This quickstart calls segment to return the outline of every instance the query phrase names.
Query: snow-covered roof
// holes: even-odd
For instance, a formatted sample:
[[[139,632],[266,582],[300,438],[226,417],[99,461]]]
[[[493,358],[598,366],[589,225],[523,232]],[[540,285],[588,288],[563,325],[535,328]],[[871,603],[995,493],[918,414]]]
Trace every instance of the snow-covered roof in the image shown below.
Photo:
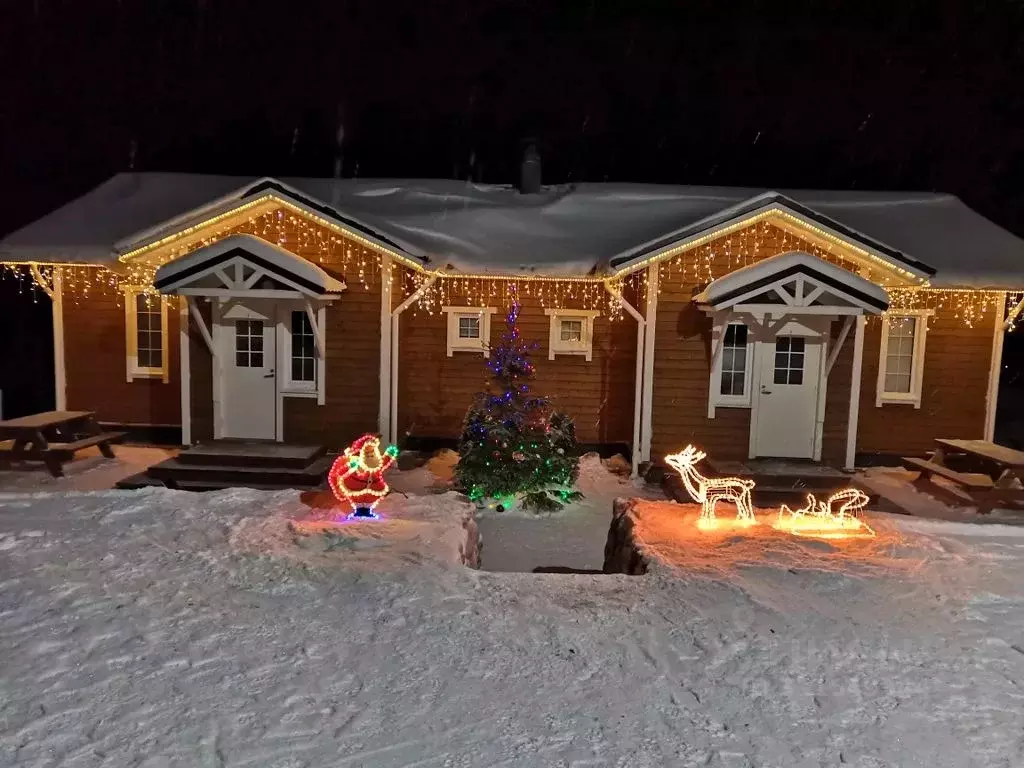
[[[933,285],[1005,288],[1024,288],[1024,241],[965,206],[956,196],[930,193],[823,191],[611,183],[587,183],[544,188],[540,194],[522,195],[510,186],[476,184],[452,180],[385,180],[285,178],[279,180],[172,173],[126,173],[115,176],[88,193],[0,241],[0,260],[97,263],[113,261],[119,250],[187,221],[196,209],[229,205],[268,189],[294,198],[366,237],[433,267],[472,273],[568,275],[606,274],[698,229],[711,228],[727,209],[742,208],[756,198],[781,200],[839,228],[844,235],[903,258],[929,272],[934,269]]]

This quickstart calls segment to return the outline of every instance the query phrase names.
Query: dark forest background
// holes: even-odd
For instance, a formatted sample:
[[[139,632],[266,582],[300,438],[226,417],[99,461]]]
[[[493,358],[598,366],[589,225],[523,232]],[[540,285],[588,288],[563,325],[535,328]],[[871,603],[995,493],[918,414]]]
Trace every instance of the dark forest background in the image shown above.
[[[0,64],[5,86],[0,105],[0,232],[11,232],[120,171],[132,169],[271,175],[462,178],[497,183],[514,182],[524,139],[538,140],[546,183],[601,180],[803,188],[909,189],[949,192],[1018,235],[1024,235],[1024,4],[1021,0],[806,2],[529,2],[525,0],[273,2],[214,0],[5,0],[0,3]],[[49,305],[19,295],[10,279],[0,281],[0,320],[14,332],[0,335],[0,379],[8,414],[50,406]],[[1008,338],[1004,386],[1020,382],[1020,333]]]

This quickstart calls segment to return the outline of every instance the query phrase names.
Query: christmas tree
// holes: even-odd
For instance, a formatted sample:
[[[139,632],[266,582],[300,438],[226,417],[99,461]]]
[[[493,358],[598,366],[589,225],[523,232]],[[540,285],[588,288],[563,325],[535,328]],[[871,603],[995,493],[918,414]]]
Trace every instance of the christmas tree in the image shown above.
[[[581,497],[573,488],[579,472],[578,448],[573,420],[563,413],[553,412],[548,399],[531,394],[527,383],[534,374],[534,367],[529,358],[530,350],[536,346],[523,341],[517,324],[520,311],[519,301],[513,301],[500,342],[492,351],[488,364],[492,380],[492,390],[477,395],[467,414],[459,447],[460,460],[455,469],[457,484],[475,501],[498,500],[499,509],[517,497],[526,508],[538,511],[553,511],[561,508],[563,502]]]

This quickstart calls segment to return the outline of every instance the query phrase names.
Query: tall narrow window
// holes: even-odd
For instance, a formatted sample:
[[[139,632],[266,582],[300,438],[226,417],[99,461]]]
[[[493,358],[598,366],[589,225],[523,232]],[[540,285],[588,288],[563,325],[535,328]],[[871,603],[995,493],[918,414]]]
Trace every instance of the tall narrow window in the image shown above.
[[[316,345],[315,336],[306,311],[291,311],[291,382],[316,382]]]
[[[139,294],[135,297],[137,353],[138,368],[161,368],[163,356],[163,326],[162,317],[163,300],[159,297],[155,297],[145,294]]]
[[[740,324],[729,324],[726,329],[722,352],[721,378],[719,391],[721,395],[734,396],[742,396],[746,394],[747,378],[747,358],[748,354],[747,343],[748,330],[746,325]]]
[[[715,319],[712,329],[711,350],[712,354],[708,400],[708,418],[715,418],[715,407],[750,407],[751,399],[753,354],[753,336],[747,324],[728,321],[728,316],[724,313]]]
[[[165,382],[169,381],[168,350],[168,318],[166,298],[137,288],[126,288],[124,294],[125,306],[126,362],[127,382],[139,378],[161,378]]]
[[[884,315],[882,323],[876,406],[880,406],[884,403],[908,403],[920,408],[923,377],[925,342],[928,312],[907,312]]]

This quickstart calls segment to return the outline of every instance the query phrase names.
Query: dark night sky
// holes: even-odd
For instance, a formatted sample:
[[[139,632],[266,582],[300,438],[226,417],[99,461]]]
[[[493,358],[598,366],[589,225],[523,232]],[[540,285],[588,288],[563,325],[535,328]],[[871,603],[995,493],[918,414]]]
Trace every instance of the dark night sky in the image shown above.
[[[261,2],[254,0],[4,0],[0,6],[0,69],[5,87],[0,106],[0,175],[7,193],[0,209],[0,233],[10,232],[124,169],[267,175],[332,175],[342,125],[343,176],[468,178],[501,183],[514,182],[524,137],[538,138],[547,183],[602,180],[785,187],[934,190],[952,192],[1003,226],[1024,236],[1024,0],[860,0],[856,2],[554,2],[507,0],[391,2],[384,0]],[[13,370],[45,367],[48,351],[28,338],[48,335],[48,307],[26,312],[0,280],[0,301],[25,332],[7,335],[0,347],[9,393],[20,386],[22,410],[47,404],[24,394],[25,376]]]
[[[748,2],[674,3],[527,2],[523,0],[274,2],[197,0],[9,0],[0,37],[0,67],[7,85],[0,128],[0,178],[20,190],[0,213],[0,230],[9,231],[129,166],[134,141],[136,169],[279,175],[331,175],[338,124],[344,125],[344,175],[472,177],[495,182],[514,181],[522,138],[539,137],[547,182],[605,180],[805,187],[942,190],[952,192],[1005,226],[1024,235],[1024,90],[1024,12],[1021,1]]]

